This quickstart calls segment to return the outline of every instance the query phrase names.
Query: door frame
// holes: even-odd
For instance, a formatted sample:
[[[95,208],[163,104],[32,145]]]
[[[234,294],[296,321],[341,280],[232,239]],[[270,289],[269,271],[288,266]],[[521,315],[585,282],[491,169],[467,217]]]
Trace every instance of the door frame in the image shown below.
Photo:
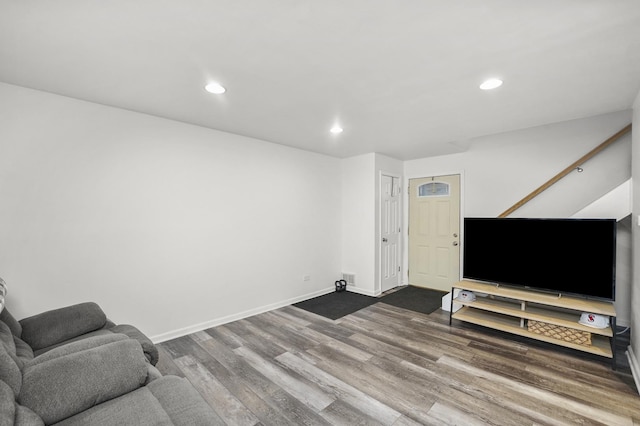
[[[407,254],[402,260],[402,266],[403,272],[402,281],[404,285],[409,285],[409,255],[408,257],[409,248],[409,180],[414,179],[429,178],[448,175],[460,175],[460,215],[459,219],[460,233],[460,253],[459,276],[462,280],[463,266],[464,237],[465,195],[465,176],[464,169],[446,170],[439,170],[438,173],[424,173],[405,175],[405,179],[403,189],[403,194],[406,194],[403,201],[403,230],[402,235],[407,237],[403,239],[403,252]]]
[[[403,177],[395,173],[390,173],[380,170],[378,176],[378,186],[377,190],[378,196],[376,201],[377,205],[377,216],[376,220],[377,224],[376,236],[376,240],[375,244],[377,257],[376,261],[377,265],[376,272],[377,277],[374,292],[377,296],[382,293],[382,281],[383,275],[382,266],[382,246],[381,242],[382,230],[382,211],[383,205],[381,201],[381,196],[383,189],[383,181],[382,177],[386,176],[398,179],[399,193],[400,200],[398,216],[401,230],[399,234],[398,248],[398,263],[401,269],[398,274],[398,287],[404,283],[404,277],[405,273],[402,269],[404,268],[404,256],[403,256],[405,240],[404,235],[405,224],[404,223],[404,201],[406,197],[403,197],[404,186]]]

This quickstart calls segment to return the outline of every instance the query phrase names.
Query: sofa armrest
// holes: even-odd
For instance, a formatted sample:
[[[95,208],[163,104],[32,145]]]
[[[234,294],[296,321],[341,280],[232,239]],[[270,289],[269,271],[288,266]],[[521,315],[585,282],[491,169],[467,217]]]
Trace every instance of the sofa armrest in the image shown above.
[[[144,384],[147,378],[148,364],[137,341],[126,339],[82,351],[51,359],[47,361],[27,366],[23,372],[23,382],[18,399],[18,403],[30,409],[43,419],[45,424],[51,424],[81,412],[93,406],[135,390]]]
[[[154,366],[150,364],[147,364],[147,379],[144,385],[146,385],[145,386],[153,381],[158,379],[164,377],[162,373]]]
[[[19,322],[22,327],[22,333],[21,338],[32,347],[34,351],[45,348],[102,328],[105,326],[107,319],[105,314],[97,304],[92,302],[87,302],[48,311],[20,320]]]
[[[143,333],[134,326],[126,324],[121,324],[110,328],[109,330],[113,332],[127,335],[129,338],[137,340],[141,345],[148,360],[152,365],[156,365],[159,359],[159,352],[155,344]]]

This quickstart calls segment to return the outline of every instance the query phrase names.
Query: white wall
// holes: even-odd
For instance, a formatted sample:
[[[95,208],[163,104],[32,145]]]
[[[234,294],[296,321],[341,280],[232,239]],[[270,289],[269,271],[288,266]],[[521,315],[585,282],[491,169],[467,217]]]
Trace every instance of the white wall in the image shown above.
[[[633,106],[632,155],[632,189],[633,193],[632,202],[632,258],[632,274],[631,305],[636,308],[631,311],[631,342],[628,352],[630,363],[636,384],[640,387],[640,311],[640,270],[640,229],[639,225],[640,217],[640,130],[640,107],[640,91],[636,98]]]
[[[466,152],[445,156],[406,161],[404,166],[406,178],[450,174],[461,170],[463,179],[463,216],[496,217],[551,178],[631,122],[632,111],[628,110],[584,119],[564,122],[495,135],[486,136],[467,141],[469,148]],[[584,165],[584,172],[570,174],[530,203],[515,212],[511,217],[569,217],[592,202],[594,196],[600,196],[627,180],[631,174],[631,135],[627,135]],[[616,307],[620,324],[630,324],[630,300],[625,297],[629,292],[629,267],[626,253],[618,253],[616,289]],[[625,236],[619,234],[621,243],[625,242]],[[621,233],[629,228],[621,227]],[[629,247],[622,244],[618,248]]]
[[[0,274],[9,284],[8,308],[19,318],[45,310],[87,300],[97,301],[116,323],[132,323],[157,340],[296,301],[330,290],[341,269],[341,160],[208,129],[0,83]]]
[[[375,216],[376,200],[375,177],[375,153],[352,157],[342,160],[342,272],[355,274],[355,286],[347,288],[351,291],[373,296],[374,292],[376,259],[375,258]]]
[[[379,210],[380,188],[380,178],[383,173],[394,176],[402,177],[403,161],[376,153],[371,153],[352,157],[342,160],[342,261],[343,272],[355,274],[356,278],[355,286],[349,286],[348,290],[375,297],[381,293],[380,278],[380,214]]]
[[[464,216],[495,217],[507,209],[612,135],[631,122],[631,111],[622,111],[590,118],[564,122],[517,131],[477,138],[469,141],[469,149],[464,153],[414,160],[405,162],[405,173],[408,178],[446,174],[453,170],[465,170]],[[628,179],[631,165],[629,156],[631,136],[626,136],[591,161],[599,161],[622,152],[626,154],[627,160],[625,164],[614,163],[613,177],[590,172],[597,168],[585,163],[583,173],[573,173],[543,195],[511,216],[567,217],[587,205],[594,199],[574,190],[572,195],[578,202],[572,212],[550,211],[554,204],[567,204],[565,186],[572,187],[575,179],[580,179],[580,186],[589,187],[604,185],[599,192],[603,194]],[[557,202],[559,195],[565,198],[562,202]],[[555,202],[548,203],[549,198]]]

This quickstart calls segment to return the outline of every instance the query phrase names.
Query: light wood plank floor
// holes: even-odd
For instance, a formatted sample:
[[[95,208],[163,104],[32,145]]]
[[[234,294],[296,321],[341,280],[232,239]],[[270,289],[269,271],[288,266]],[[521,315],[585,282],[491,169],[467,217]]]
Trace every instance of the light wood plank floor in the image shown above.
[[[161,356],[158,366],[164,374],[174,374],[188,378],[215,410],[220,425],[514,425],[640,425],[640,398],[627,371],[613,371],[607,359],[562,349],[529,340],[514,340],[508,335],[454,321],[453,327],[448,325],[448,313],[439,310],[428,316],[382,303],[378,303],[353,314],[333,321],[290,306],[159,344]]]

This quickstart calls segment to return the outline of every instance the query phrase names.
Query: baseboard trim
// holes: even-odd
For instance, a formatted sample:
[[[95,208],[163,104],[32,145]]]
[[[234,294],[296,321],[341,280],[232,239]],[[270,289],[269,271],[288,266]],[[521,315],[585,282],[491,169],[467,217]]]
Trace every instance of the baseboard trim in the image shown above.
[[[375,297],[379,296],[381,294],[374,291],[372,291],[368,290],[355,287],[356,286],[347,286],[347,291],[356,293],[368,296]]]
[[[640,389],[640,366],[631,346],[628,346],[626,353],[627,357],[635,384],[637,389]]]
[[[330,293],[336,290],[333,286],[318,291],[279,302],[252,309],[235,314],[210,320],[205,322],[178,329],[150,337],[153,343],[159,343],[177,338],[213,327],[239,320],[283,307],[315,297]]]

